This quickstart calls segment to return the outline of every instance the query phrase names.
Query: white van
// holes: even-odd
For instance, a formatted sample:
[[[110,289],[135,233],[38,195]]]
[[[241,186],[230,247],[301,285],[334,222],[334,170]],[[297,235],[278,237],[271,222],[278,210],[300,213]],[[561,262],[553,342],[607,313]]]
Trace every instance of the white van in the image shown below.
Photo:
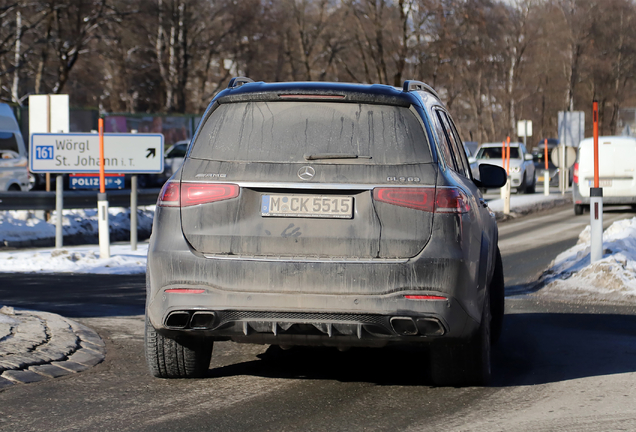
[[[636,138],[624,136],[605,136],[599,138],[599,186],[603,188],[603,205],[630,205],[636,209]],[[585,208],[589,209],[590,197],[590,188],[594,186],[594,147],[592,138],[587,138],[580,142],[576,164],[574,166],[573,197],[575,214],[580,215]]]
[[[0,191],[26,191],[29,189],[28,160],[27,154],[23,139],[13,112],[11,108],[5,103],[0,103]]]

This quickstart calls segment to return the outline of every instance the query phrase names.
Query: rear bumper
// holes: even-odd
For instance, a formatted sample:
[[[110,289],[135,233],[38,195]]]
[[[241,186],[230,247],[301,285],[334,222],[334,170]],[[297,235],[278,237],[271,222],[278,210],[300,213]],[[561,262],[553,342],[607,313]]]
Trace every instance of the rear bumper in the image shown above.
[[[439,337],[462,338],[473,334],[479,324],[485,289],[494,258],[494,247],[480,243],[480,239],[460,238],[457,219],[436,218],[431,239],[427,247],[414,259],[355,262],[306,261],[290,259],[268,260],[205,257],[191,249],[181,234],[179,212],[158,208],[154,224],[162,223],[161,236],[155,226],[148,253],[148,271],[147,314],[153,326],[162,334],[173,337],[187,335],[242,342],[311,345],[382,346],[388,343],[423,342]],[[213,319],[203,328],[192,328],[191,322],[194,312],[213,315]],[[411,300],[404,297],[409,294],[443,296],[447,300]],[[169,325],[168,318],[174,313],[180,313],[187,323],[177,326]],[[416,328],[404,333],[391,322],[404,317],[407,322],[397,323]],[[177,288],[204,290],[198,294],[165,292]],[[470,250],[473,255],[482,253],[482,261],[467,259]]]
[[[464,337],[475,332],[479,324],[472,319],[454,299],[423,302],[414,306],[400,294],[378,297],[345,296],[341,297],[331,296],[304,295],[228,294],[209,289],[203,294],[165,294],[161,303],[171,304],[167,307],[151,304],[148,310],[151,321],[160,333],[170,337],[204,337],[216,340],[233,340],[238,342],[299,345],[349,346],[384,346],[388,344],[428,342],[439,337]],[[258,310],[241,308],[226,308],[218,305],[226,303],[251,303],[261,306]],[[154,323],[153,316],[162,318],[160,322]],[[283,310],[281,305],[296,305]]]
[[[632,205],[636,204],[636,196],[603,196],[602,200],[604,205]],[[574,184],[573,189],[573,201],[575,205],[590,205],[590,196],[582,196],[579,190],[578,184]]]

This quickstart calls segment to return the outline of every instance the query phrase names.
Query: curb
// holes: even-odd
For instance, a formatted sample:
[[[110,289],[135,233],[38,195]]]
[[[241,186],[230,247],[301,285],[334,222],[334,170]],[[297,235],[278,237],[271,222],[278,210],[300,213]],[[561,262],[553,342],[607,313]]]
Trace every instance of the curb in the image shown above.
[[[0,309],[0,369],[0,390],[19,384],[26,384],[73,374],[86,370],[104,361],[106,351],[104,342],[95,331],[74,321],[52,313],[20,309],[5,306]]]
[[[567,195],[560,198],[548,201],[540,201],[531,205],[524,206],[520,206],[511,211],[510,215],[506,215],[501,211],[495,211],[496,218],[497,222],[501,222],[514,219],[525,215],[566,205],[571,204],[573,200],[571,195]]]

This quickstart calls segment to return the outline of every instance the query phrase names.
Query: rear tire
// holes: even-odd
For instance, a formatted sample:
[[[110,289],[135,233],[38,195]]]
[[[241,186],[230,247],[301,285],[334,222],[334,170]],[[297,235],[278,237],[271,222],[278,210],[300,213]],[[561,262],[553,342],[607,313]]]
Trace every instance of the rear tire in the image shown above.
[[[482,312],[481,322],[478,331],[469,339],[456,342],[438,341],[441,343],[432,345],[430,353],[431,377],[436,386],[485,386],[489,383],[491,376],[491,340],[490,327],[491,323],[490,300],[486,297]]]
[[[579,204],[575,204],[574,207],[574,211],[575,215],[582,215],[584,211],[584,210],[583,206]]]
[[[500,338],[503,326],[505,303],[505,288],[503,267],[501,255],[498,246],[496,250],[495,266],[492,279],[489,287],[490,295],[490,304],[491,322],[490,326],[491,342],[492,345],[496,344]]]
[[[520,194],[527,193],[526,177],[525,173],[525,171],[521,182],[517,190],[517,194]]]
[[[156,377],[163,378],[196,378],[205,376],[209,368],[213,346],[213,342],[202,339],[193,339],[185,341],[178,341],[163,336],[157,332],[146,316],[145,331],[145,350],[147,363],[151,374]]]
[[[534,194],[536,191],[536,176],[537,175],[533,176],[533,180],[526,190],[526,193],[529,194]]]

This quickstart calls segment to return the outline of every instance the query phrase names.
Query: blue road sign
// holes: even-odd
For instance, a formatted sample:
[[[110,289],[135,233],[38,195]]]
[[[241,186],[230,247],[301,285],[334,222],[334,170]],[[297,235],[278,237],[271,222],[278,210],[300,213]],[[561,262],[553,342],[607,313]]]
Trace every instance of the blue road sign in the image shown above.
[[[99,175],[93,174],[71,174],[69,177],[70,189],[99,189],[100,186]],[[105,189],[124,189],[125,179],[124,174],[106,174],[105,179]]]

